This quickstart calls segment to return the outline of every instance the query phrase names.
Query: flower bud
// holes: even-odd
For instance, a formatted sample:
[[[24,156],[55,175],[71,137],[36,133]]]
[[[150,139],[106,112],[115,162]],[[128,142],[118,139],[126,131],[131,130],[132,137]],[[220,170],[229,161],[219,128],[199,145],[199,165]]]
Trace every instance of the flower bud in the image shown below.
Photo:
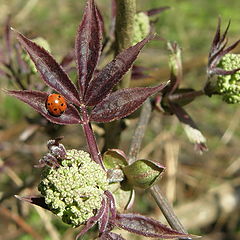
[[[159,180],[161,175],[165,168],[161,165],[159,163],[147,160],[137,160],[132,164],[123,168],[123,171],[129,183],[134,187],[138,187],[144,189],[151,187],[151,186]]]
[[[230,75],[218,75],[217,80],[217,92],[222,95],[224,101],[228,103],[240,103],[240,70],[235,73]],[[226,54],[221,60],[219,63],[218,67],[228,71],[231,70],[235,69],[240,68],[240,54]]]
[[[150,30],[150,23],[149,18],[145,13],[141,12],[135,14],[134,20],[133,33],[133,45],[141,41],[149,34]]]
[[[56,168],[52,168],[46,167],[43,172],[42,177],[43,177],[38,187],[39,190],[44,197],[46,203],[51,210],[60,217],[61,217],[64,222],[75,227],[83,224],[100,209],[104,191],[108,188],[108,183],[106,173],[101,167],[91,159],[89,154],[83,151],[72,150],[68,150],[65,157],[62,161],[60,167]]]

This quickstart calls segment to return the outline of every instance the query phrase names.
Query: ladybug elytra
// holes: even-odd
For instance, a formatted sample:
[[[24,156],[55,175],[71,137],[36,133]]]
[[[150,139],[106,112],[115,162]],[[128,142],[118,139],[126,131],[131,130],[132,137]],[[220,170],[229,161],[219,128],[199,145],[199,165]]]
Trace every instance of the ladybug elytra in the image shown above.
[[[46,105],[46,108],[51,115],[57,117],[61,116],[65,111],[67,108],[67,104],[65,98],[59,94],[50,94],[47,98],[45,105]]]

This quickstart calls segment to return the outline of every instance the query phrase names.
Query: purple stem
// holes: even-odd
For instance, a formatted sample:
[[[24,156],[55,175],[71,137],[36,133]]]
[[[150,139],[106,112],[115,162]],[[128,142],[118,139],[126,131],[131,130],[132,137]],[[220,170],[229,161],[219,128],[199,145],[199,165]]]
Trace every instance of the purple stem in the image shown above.
[[[82,105],[81,108],[83,124],[82,125],[83,129],[86,139],[88,145],[89,151],[93,160],[97,163],[101,165],[104,170],[106,170],[103,164],[101,153],[97,145],[96,139],[93,132],[91,125],[91,124],[89,121],[89,117],[87,111],[86,106]]]
[[[205,95],[204,91],[202,90],[198,90],[200,91],[195,91],[183,93],[177,93],[169,95],[168,97],[171,102],[177,101],[185,99],[188,100],[186,99],[190,99],[204,95]]]

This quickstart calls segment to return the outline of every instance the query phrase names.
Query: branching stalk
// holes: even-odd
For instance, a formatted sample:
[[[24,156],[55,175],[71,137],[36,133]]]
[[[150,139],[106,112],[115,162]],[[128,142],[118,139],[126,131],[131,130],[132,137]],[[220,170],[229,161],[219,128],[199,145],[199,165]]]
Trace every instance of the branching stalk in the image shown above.
[[[130,147],[129,154],[129,158],[130,164],[137,160],[137,156],[139,152],[141,145],[147,126],[149,122],[150,116],[152,110],[150,100],[148,99],[143,106],[138,123],[133,136]],[[159,186],[155,185],[150,188],[151,195],[152,195],[165,217],[171,227],[176,230],[184,233],[188,233],[187,232],[175,214],[171,206],[166,198],[162,193]]]

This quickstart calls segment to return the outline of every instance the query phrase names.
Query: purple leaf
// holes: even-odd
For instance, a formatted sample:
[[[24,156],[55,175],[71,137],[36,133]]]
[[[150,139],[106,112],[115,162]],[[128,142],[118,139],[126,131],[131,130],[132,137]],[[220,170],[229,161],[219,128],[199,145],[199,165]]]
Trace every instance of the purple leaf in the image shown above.
[[[195,144],[195,149],[199,151],[201,154],[203,151],[207,151],[208,149],[205,143],[206,141],[205,137],[202,134],[195,123],[186,111],[180,106],[176,104],[172,103],[169,104],[172,112],[176,115],[179,120],[183,125],[185,131],[190,141],[191,142]]]
[[[211,46],[210,55],[211,56],[216,53],[216,50],[217,52],[220,47],[221,49],[222,44],[227,41],[226,38],[227,33],[230,26],[231,21],[229,21],[229,22],[226,29],[225,30],[222,36],[221,35],[221,20],[222,19],[218,18],[218,24],[216,32]]]
[[[136,234],[154,238],[162,238],[166,239],[182,237],[191,237],[191,235],[179,232],[168,227],[155,220],[141,215],[128,213],[130,214],[117,214],[117,217],[115,222],[116,226],[128,231]]]
[[[216,32],[213,40],[212,43],[210,52],[215,52],[217,47],[218,46],[221,34],[221,30],[220,27],[221,23],[221,19],[219,17],[218,22],[218,24]]]
[[[48,93],[37,91],[26,90],[22,91],[18,91],[14,90],[16,91],[6,91],[7,95],[13,96],[26,103],[41,114],[50,121],[54,123],[66,125],[67,124],[78,124],[82,123],[81,119],[77,110],[72,104],[68,104],[67,109],[61,116],[57,117],[55,117],[49,114],[45,106],[46,98],[47,100]]]
[[[30,196],[22,197],[18,195],[15,195],[16,198],[22,201],[26,201],[27,202],[41,207],[47,210],[50,210],[48,206],[45,202],[45,201],[44,197],[38,196]]]
[[[213,61],[212,64],[216,63],[217,64],[220,59],[225,55],[231,51],[235,48],[236,48],[236,47],[240,42],[240,40],[237,41],[228,47],[224,50],[219,53],[216,57],[216,60]]]
[[[101,33],[103,34],[105,32],[104,25],[104,20],[102,15],[98,7],[96,5],[96,12],[98,16],[98,20],[101,28]]]
[[[92,110],[90,118],[91,121],[102,122],[108,122],[122,118],[127,116],[136,110],[149,96],[162,90],[166,85],[165,83],[155,87],[137,88],[119,89],[121,90],[116,91],[109,95]]]
[[[75,56],[74,51],[71,51],[67,53],[62,59],[60,63],[60,64],[64,69],[68,67],[73,61],[74,63]]]
[[[81,96],[83,98],[86,89],[88,85],[91,80],[100,57],[101,50],[102,46],[101,42],[102,38],[102,22],[93,0],[88,0],[87,5],[85,9],[82,21],[78,29],[75,44],[75,52],[77,63],[78,74],[78,78]]]
[[[217,28],[211,47],[208,60],[208,69],[207,71],[209,75],[213,75],[214,73],[214,69],[217,65],[223,56],[225,55],[235,48],[240,42],[240,40],[237,41],[225,49],[226,45],[227,45],[227,41],[226,37],[228,30],[230,26],[230,20],[229,22],[227,26],[227,27],[221,37],[221,33],[220,29],[221,27],[221,20],[219,17],[218,21],[218,25]]]
[[[28,39],[20,33],[15,31],[17,35],[17,39],[18,39],[20,43],[28,53],[30,56],[45,83],[61,94],[70,102],[76,105],[80,105],[78,92],[76,88],[62,68],[46,50],[35,43]]]
[[[93,106],[102,101],[109,93],[116,84],[120,81],[122,77],[130,68],[133,63],[137,57],[140,51],[148,41],[154,37],[154,34],[150,34],[150,35],[140,42],[118,54],[116,58],[106,65],[90,83],[84,97],[84,100],[88,106]]]
[[[76,240],[83,235],[91,228],[95,225],[104,214],[106,210],[107,205],[107,201],[103,198],[101,207],[98,211],[96,215],[88,219],[87,223],[86,224],[81,230],[76,237]]]
[[[168,9],[170,9],[170,7],[168,6],[164,6],[166,7],[162,7],[151,9],[145,12],[148,16],[152,16],[162,12]]]
[[[219,46],[218,50],[217,48],[215,52],[211,52],[209,58],[208,63],[208,67],[213,65],[214,67],[218,61],[221,59],[218,58],[217,60],[218,55],[223,51],[227,44],[227,40],[220,46]],[[215,65],[214,64],[215,62]]]
[[[103,233],[100,237],[99,240],[125,240],[121,235],[111,232],[105,232],[107,233]]]

